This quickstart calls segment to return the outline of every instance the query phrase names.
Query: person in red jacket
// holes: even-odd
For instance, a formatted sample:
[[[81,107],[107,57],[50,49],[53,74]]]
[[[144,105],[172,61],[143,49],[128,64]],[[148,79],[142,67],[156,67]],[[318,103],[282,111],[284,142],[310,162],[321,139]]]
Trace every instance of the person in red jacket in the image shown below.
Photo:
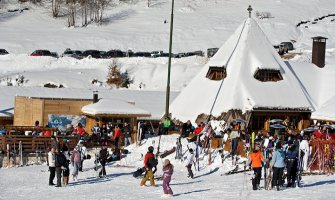
[[[150,179],[150,185],[154,187],[155,185],[154,179],[154,175],[152,169],[153,167],[157,167],[152,165],[154,165],[153,162],[155,161],[155,157],[153,153],[155,147],[151,146],[149,148],[148,146],[148,151],[145,156],[144,159],[144,166],[146,170],[146,171],[145,175],[141,181],[140,185],[143,186],[147,186],[145,185],[147,180]]]
[[[120,128],[117,126],[115,126],[113,140],[114,138],[114,144],[117,149],[119,146],[118,147],[119,139],[122,133]]]

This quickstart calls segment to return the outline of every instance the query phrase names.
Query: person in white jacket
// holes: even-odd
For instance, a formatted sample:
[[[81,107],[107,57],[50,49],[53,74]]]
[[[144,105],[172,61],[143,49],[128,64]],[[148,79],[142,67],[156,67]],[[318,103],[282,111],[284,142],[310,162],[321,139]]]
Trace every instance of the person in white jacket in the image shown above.
[[[192,178],[193,180],[194,174],[193,176],[192,168],[191,168],[194,161],[194,155],[192,147],[191,149],[190,147],[189,152],[185,161],[185,165],[188,171],[188,177]]]
[[[310,153],[309,148],[310,150],[309,143],[306,136],[305,135],[303,139],[300,143],[299,150],[303,152],[304,153],[303,158],[303,171],[306,172],[308,168],[308,158]]]
[[[79,145],[79,149],[81,157],[81,162],[79,167],[79,171],[81,171],[82,173],[83,169],[82,171],[83,167],[83,162],[87,157],[87,150],[85,146],[84,145],[84,141],[82,140],[80,140],[77,145],[78,147]]]
[[[49,167],[49,173],[50,171],[49,180],[49,186],[51,186],[56,185],[53,182],[53,181],[55,177],[55,169],[56,171],[55,164],[55,148],[52,147],[48,153],[48,156],[47,163]]]

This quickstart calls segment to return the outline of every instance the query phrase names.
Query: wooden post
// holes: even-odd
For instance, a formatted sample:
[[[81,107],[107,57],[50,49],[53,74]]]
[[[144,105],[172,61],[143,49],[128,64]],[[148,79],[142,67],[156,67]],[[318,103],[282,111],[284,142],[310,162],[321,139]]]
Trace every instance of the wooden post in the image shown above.
[[[7,168],[11,167],[10,166],[10,147],[8,143],[7,145],[7,159],[8,161]]]

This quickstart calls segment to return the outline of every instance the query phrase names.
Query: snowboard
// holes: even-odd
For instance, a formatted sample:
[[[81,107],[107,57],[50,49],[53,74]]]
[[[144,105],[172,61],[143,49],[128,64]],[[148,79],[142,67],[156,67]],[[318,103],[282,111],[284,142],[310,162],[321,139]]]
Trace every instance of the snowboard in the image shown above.
[[[144,167],[140,168],[139,168],[134,172],[133,173],[133,177],[137,178],[138,177],[140,176],[146,171]]]
[[[160,158],[164,158],[169,155],[175,152],[176,151],[176,147],[173,147],[172,149],[165,151],[163,151],[165,152],[161,154],[160,157]]]

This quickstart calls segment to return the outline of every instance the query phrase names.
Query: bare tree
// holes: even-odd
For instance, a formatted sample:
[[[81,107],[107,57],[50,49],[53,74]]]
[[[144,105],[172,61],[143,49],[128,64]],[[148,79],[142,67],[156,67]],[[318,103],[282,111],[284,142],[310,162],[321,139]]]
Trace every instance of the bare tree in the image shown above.
[[[62,0],[52,0],[52,16],[56,18],[58,17],[60,9],[62,2]]]
[[[67,0],[68,17],[68,27],[75,26],[76,14],[76,7],[77,1],[75,0]]]

